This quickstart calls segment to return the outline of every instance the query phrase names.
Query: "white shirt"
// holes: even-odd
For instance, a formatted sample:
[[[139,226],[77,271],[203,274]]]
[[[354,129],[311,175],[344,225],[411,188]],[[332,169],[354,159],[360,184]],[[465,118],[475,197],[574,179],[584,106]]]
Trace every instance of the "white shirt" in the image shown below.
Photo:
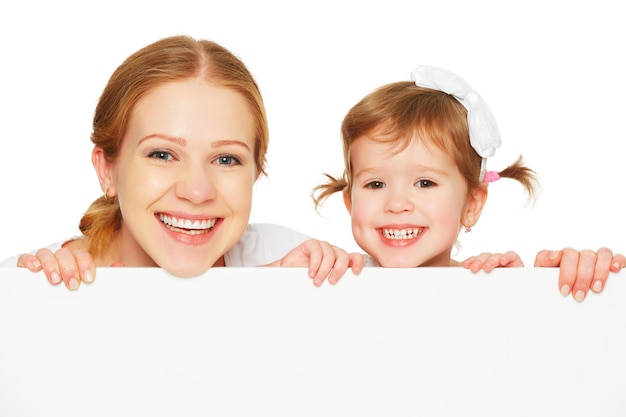
[[[231,267],[253,267],[268,264],[284,257],[288,252],[296,247],[301,243],[311,238],[301,233],[283,226],[275,224],[249,224],[240,239],[224,256],[226,266]],[[16,267],[19,255],[8,258],[1,263],[0,266]],[[66,241],[58,241],[46,247],[54,252],[62,247]],[[37,251],[30,252],[33,254]]]

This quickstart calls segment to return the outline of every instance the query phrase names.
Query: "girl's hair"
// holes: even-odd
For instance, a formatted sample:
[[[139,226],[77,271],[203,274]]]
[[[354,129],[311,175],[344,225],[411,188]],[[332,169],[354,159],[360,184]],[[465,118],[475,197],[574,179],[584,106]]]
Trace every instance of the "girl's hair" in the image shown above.
[[[416,86],[412,81],[391,83],[375,90],[350,109],[343,121],[341,130],[345,168],[343,175],[337,178],[325,173],[328,182],[314,187],[312,196],[317,208],[333,193],[346,190],[350,194],[352,185],[352,170],[350,156],[351,147],[354,141],[366,136],[370,139],[391,144],[398,153],[404,150],[412,140],[422,140],[425,144],[434,146],[452,156],[468,185],[468,192],[486,186],[479,180],[482,159],[470,145],[467,111],[454,97],[441,91]],[[510,178],[519,181],[525,188],[531,201],[535,201],[537,190],[537,180],[535,172],[524,166],[521,155],[516,162],[498,173],[503,178]]]
[[[229,51],[216,43],[205,40],[197,40],[187,36],[174,36],[159,40],[139,50],[127,58],[115,71],[110,78],[96,107],[93,123],[92,142],[103,149],[105,159],[109,162],[114,162],[118,157],[123,139],[133,110],[138,101],[153,89],[165,83],[190,78],[201,78],[212,84],[231,89],[239,93],[246,99],[256,124],[256,132],[254,156],[258,176],[266,173],[266,154],[268,146],[268,126],[262,97],[256,82],[244,63]],[[79,226],[81,233],[90,238],[89,251],[93,256],[101,254],[115,232],[122,226],[122,215],[116,198],[108,199],[106,194],[93,202],[81,220]]]

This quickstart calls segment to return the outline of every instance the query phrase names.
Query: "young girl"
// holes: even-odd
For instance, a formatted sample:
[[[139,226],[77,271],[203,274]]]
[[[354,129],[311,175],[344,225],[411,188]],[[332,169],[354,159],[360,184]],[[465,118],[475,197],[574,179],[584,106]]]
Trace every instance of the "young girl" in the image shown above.
[[[350,265],[357,274],[364,262],[359,254],[349,254],[334,246],[280,226],[248,224],[255,180],[265,172],[268,131],[263,101],[255,80],[243,63],[226,49],[212,42],[180,36],[160,40],[139,50],[124,61],[111,76],[96,107],[91,138],[94,145],[92,160],[104,195],[93,203],[80,221],[81,237],[55,244],[32,255],[9,259],[3,264],[25,266],[34,271],[44,270],[51,283],[65,282],[67,288],[76,289],[81,281],[91,282],[95,276],[95,266],[123,265],[130,266],[160,266],[176,276],[196,276],[215,266],[256,266],[260,265],[307,266],[315,284],[320,285],[327,276],[334,283]]]
[[[318,208],[333,193],[342,192],[345,205],[351,215],[352,231],[357,244],[366,252],[366,265],[390,267],[445,266],[464,266],[475,271],[478,267],[488,270],[496,266],[523,266],[516,253],[488,254],[470,258],[462,264],[452,259],[451,254],[460,230],[469,231],[478,221],[487,198],[487,185],[504,177],[520,182],[534,202],[538,185],[535,173],[523,164],[521,156],[514,164],[499,172],[486,170],[486,161],[500,145],[501,141],[496,121],[486,102],[463,80],[445,69],[421,66],[412,72],[413,82],[396,82],[379,88],[365,97],[348,112],[342,124],[342,134],[345,169],[342,177],[336,178],[327,174],[328,182],[314,188],[313,198]],[[607,271],[597,277],[602,287],[608,273],[608,264],[615,271],[624,264],[624,256],[597,258],[598,271]],[[571,257],[562,259],[561,270],[569,270],[575,261]],[[537,266],[555,266],[539,260]]]

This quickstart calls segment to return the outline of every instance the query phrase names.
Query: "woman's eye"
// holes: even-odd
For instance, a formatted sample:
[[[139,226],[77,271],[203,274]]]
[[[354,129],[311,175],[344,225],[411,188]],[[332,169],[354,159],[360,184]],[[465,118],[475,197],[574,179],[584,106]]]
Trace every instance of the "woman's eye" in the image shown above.
[[[419,188],[428,188],[432,187],[436,185],[433,181],[425,179],[424,179],[416,182],[415,186]]]
[[[218,157],[215,161],[218,165],[228,165],[226,166],[233,165],[240,165],[241,161],[236,157],[231,155],[223,155]]]
[[[385,187],[385,183],[381,181],[373,181],[366,184],[366,187],[370,189],[381,189]]]
[[[173,157],[171,153],[166,151],[153,151],[148,154],[148,157],[151,158],[168,161],[173,159]]]

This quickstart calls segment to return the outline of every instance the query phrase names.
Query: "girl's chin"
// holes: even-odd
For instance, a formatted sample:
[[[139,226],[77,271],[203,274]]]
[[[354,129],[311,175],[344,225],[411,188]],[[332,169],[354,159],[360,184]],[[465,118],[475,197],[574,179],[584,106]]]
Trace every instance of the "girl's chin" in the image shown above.
[[[422,266],[426,259],[421,259],[411,258],[398,254],[398,256],[391,256],[388,254],[379,257],[373,256],[378,262],[381,266],[389,268],[413,268],[418,266]]]

